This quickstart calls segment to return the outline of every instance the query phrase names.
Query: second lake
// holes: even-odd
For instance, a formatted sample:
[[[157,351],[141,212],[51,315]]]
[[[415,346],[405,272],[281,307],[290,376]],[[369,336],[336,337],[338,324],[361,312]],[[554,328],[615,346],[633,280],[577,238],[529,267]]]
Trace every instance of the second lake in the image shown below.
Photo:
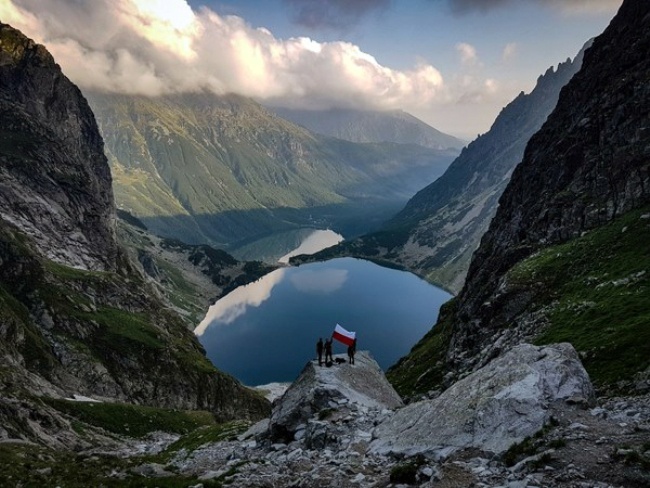
[[[357,332],[358,350],[368,350],[384,370],[408,353],[411,348],[435,324],[440,306],[451,298],[450,294],[409,273],[381,267],[370,262],[349,258],[342,258],[324,262],[278,269],[254,283],[239,288],[215,303],[195,332],[215,366],[239,379],[242,383],[252,386],[276,382],[289,382],[296,378],[308,360],[316,357],[315,346],[319,337],[326,338],[330,337],[337,323],[348,330]],[[345,346],[334,341],[334,354],[345,353]]]

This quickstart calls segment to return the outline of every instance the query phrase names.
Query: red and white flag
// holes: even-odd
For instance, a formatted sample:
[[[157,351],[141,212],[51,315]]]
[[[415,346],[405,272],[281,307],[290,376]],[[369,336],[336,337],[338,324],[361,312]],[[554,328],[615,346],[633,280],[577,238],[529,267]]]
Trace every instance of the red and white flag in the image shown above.
[[[342,327],[338,324],[336,324],[332,337],[342,343],[348,346],[352,345],[356,337],[356,333],[348,331]]]

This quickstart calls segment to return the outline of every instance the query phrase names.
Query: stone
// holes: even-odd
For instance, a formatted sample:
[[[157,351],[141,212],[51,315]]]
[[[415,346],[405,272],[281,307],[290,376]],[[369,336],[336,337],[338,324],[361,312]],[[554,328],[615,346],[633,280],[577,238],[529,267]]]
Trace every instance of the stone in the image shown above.
[[[386,379],[380,367],[367,351],[358,351],[353,366],[346,363],[332,368],[320,368],[315,361],[308,362],[298,378],[276,402],[273,407],[269,425],[269,431],[272,439],[286,441],[293,440],[297,430],[310,419],[326,420],[328,416],[339,410],[356,408],[363,412],[363,408],[371,408],[376,410],[397,408],[403,405],[402,400]],[[322,430],[314,425],[306,427],[305,442],[309,445],[322,444]],[[349,416],[348,422],[355,417]]]
[[[569,344],[558,344],[544,347],[522,344],[455,384],[435,399],[414,403],[405,407],[375,429],[371,451],[381,453],[391,453],[410,456],[420,453],[438,454],[449,449],[477,448],[487,452],[500,453],[541,429],[550,417],[549,407],[552,403],[577,395],[592,399],[594,394],[592,385],[573,347]]]

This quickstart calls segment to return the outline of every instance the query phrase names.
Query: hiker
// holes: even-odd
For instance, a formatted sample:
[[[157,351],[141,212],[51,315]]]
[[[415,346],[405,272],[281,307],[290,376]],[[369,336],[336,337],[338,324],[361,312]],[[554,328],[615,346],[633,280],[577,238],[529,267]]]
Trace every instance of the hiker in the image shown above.
[[[323,345],[323,341],[320,337],[316,345],[316,349],[318,358],[319,366],[322,366]]]
[[[325,341],[325,346],[324,344],[325,350],[325,362],[327,366],[328,360],[329,357],[330,364],[333,363],[332,350],[332,339],[329,339]]]
[[[349,345],[347,350],[348,356],[348,360],[350,364],[355,364],[354,358],[356,350],[356,338],[355,338],[350,346]]]

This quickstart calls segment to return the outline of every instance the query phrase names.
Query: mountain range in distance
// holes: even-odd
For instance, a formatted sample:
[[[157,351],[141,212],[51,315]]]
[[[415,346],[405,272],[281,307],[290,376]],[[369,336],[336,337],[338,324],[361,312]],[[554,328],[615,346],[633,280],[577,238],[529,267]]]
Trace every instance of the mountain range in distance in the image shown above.
[[[499,198],[507,185],[514,168],[521,161],[528,140],[542,125],[555,106],[562,88],[580,68],[584,52],[590,45],[590,40],[573,60],[569,59],[539,76],[535,88],[528,94],[521,93],[499,113],[489,131],[468,144],[441,177],[432,182],[412,197],[405,206],[383,225],[379,230],[342,243],[315,256],[300,259],[304,260],[321,259],[342,255],[371,259],[409,270],[455,293],[462,287],[471,258],[497,209]]]
[[[335,108],[324,110],[313,110],[278,107],[270,107],[270,110],[285,119],[291,121],[316,133],[354,142],[364,143],[375,142],[392,142],[402,144],[414,144],[439,150],[450,149],[461,150],[467,142],[444,133],[434,128],[410,114],[401,110],[381,111]]]
[[[277,116],[251,99],[235,95],[189,94],[154,98],[87,92],[87,96],[101,130],[113,176],[117,206],[141,219],[150,230],[164,237],[177,238],[192,244],[204,243],[231,248],[277,233],[304,227],[331,227],[346,235],[357,235],[377,227],[399,209],[423,184],[439,177],[458,153],[460,142],[448,136],[457,145],[442,149],[412,143],[386,142],[353,142],[315,133]]]

